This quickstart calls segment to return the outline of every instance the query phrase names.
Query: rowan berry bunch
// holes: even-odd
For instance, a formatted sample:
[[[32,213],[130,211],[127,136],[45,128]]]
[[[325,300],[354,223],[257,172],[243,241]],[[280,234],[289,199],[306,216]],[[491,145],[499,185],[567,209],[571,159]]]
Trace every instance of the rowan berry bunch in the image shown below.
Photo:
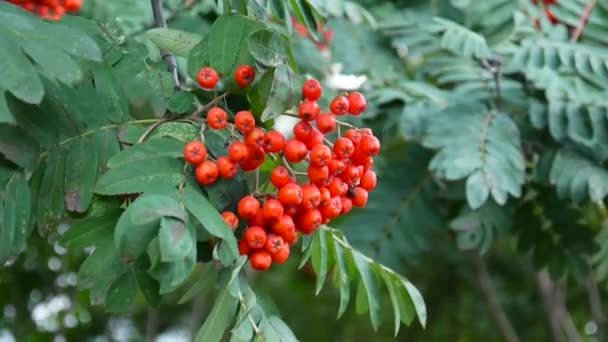
[[[242,220],[247,223],[239,243],[240,254],[249,256],[252,267],[257,270],[267,270],[272,263],[281,264],[288,259],[291,247],[298,241],[298,234],[311,235],[319,226],[351,211],[353,207],[366,207],[369,192],[376,187],[377,179],[372,167],[380,149],[380,142],[370,128],[359,129],[336,118],[346,115],[360,115],[367,109],[366,98],[359,92],[338,95],[331,101],[328,112],[323,112],[317,101],[321,97],[323,90],[317,79],[308,79],[303,83],[301,100],[296,116],[301,119],[293,128],[293,138],[287,139],[280,131],[257,128],[255,118],[250,111],[239,111],[231,119],[225,110],[217,106],[210,108],[206,116],[206,123],[209,128],[219,130],[228,129],[233,139],[228,148],[228,155],[211,159],[203,141],[191,141],[184,148],[185,159],[194,166],[196,179],[203,186],[211,185],[220,178],[231,179],[237,175],[239,167],[245,172],[256,171],[256,190],[239,200],[237,213],[226,212],[222,214],[228,226],[236,230]],[[198,82],[204,89],[214,89],[220,77],[212,68],[204,67],[198,74]],[[252,66],[244,65],[238,68],[234,76],[236,83],[243,87],[249,86],[255,78],[255,70]],[[260,187],[260,167],[269,156],[277,165]],[[334,142],[330,141],[330,136],[337,136]],[[343,135],[340,127],[347,127]]]
[[[47,19],[57,20],[61,19],[66,12],[78,12],[82,5],[82,0],[8,0],[9,2],[22,7],[26,10]]]

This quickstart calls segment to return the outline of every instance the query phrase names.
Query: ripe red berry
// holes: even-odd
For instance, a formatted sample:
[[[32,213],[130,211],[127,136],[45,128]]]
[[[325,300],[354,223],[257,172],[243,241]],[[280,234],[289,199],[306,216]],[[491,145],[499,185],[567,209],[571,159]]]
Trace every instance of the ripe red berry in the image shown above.
[[[300,207],[304,209],[313,209],[319,206],[321,199],[321,195],[319,190],[317,186],[312,184],[306,184],[302,186],[302,194],[303,192],[302,201]]]
[[[238,206],[238,213],[242,218],[249,219],[254,217],[260,208],[260,202],[254,197],[249,195],[244,197],[239,201]]]
[[[250,147],[255,148],[263,149],[264,145],[264,137],[265,135],[263,130],[259,128],[255,128],[245,136],[245,144]]]
[[[325,166],[320,167],[310,164],[307,171],[308,176],[310,181],[314,184],[318,186],[324,186],[328,183],[330,176],[329,171],[329,167]]]
[[[310,163],[315,166],[321,167],[323,166],[327,166],[331,163],[332,159],[332,153],[331,149],[327,145],[320,144],[313,147],[310,153]]]
[[[207,117],[207,122],[210,128],[218,130],[223,129],[227,126],[228,121],[228,116],[226,112],[222,108],[218,107],[214,107],[209,110]]]
[[[281,203],[285,206],[295,206],[299,205],[302,201],[303,193],[302,188],[298,185],[294,183],[289,183],[282,187],[279,191],[278,197]]]
[[[319,131],[318,130],[314,130],[309,141],[306,142],[306,146],[308,150],[312,150],[315,146],[322,144],[323,144],[324,139],[324,135]]]
[[[242,162],[248,159],[249,157],[249,150],[245,144],[241,142],[237,141],[235,141],[229,146],[228,151],[230,158],[231,159],[236,162]]]
[[[344,195],[348,190],[348,186],[342,179],[338,177],[334,177],[327,187],[328,191],[329,190],[332,197]]]
[[[287,215],[282,215],[273,222],[271,226],[272,231],[285,239],[285,237],[291,230],[295,230],[295,225],[293,220],[291,216]]]
[[[264,250],[268,252],[271,255],[277,254],[283,247],[285,243],[284,242],[283,238],[278,235],[274,234],[268,234],[264,248]]]
[[[195,175],[198,182],[203,185],[211,185],[217,180],[219,172],[217,165],[213,162],[209,160],[206,160],[197,167],[195,171]]]
[[[364,189],[360,187],[354,187],[356,188],[352,189],[350,198],[351,198],[353,206],[360,207],[365,207],[367,203],[368,197],[368,192]]]
[[[363,166],[368,164],[372,159],[372,157],[367,154],[364,153],[361,148],[360,149],[361,143],[355,150],[350,159],[353,165],[359,166]]]
[[[241,65],[236,69],[235,74],[235,80],[238,85],[242,87],[246,87],[248,86],[254,81],[255,77],[255,70],[252,66],[248,65]]]
[[[380,142],[377,137],[376,137],[372,135],[363,135],[359,144],[358,149],[360,149],[363,154],[369,156],[373,156],[371,157],[378,155],[378,154],[380,150]]]
[[[229,211],[226,211],[222,213],[222,217],[230,229],[234,231],[238,226],[239,225],[239,221],[237,217],[233,212]]]
[[[238,242],[238,246],[239,254],[242,255],[248,255],[250,251],[250,249],[246,240],[244,239],[243,239]]]
[[[334,131],[336,127],[336,121],[335,116],[329,113],[324,113],[320,115],[319,115],[316,120],[317,128],[318,128],[320,132],[325,134],[330,133]]]
[[[336,140],[334,144],[334,151],[337,157],[341,159],[347,159],[354,153],[355,149],[354,143],[351,139],[343,137],[341,137]]]
[[[367,108],[367,105],[365,97],[360,93],[358,92],[353,92],[349,94],[348,93],[347,99],[349,103],[349,108],[348,112],[353,115],[359,115],[364,112]]]
[[[342,208],[341,216],[342,215],[347,214],[352,210],[353,204],[351,199],[345,196],[341,196]]]
[[[330,176],[334,176],[338,175],[344,171],[346,167],[346,162],[340,159],[338,159],[336,155],[334,155],[331,163],[329,166],[329,174]]]
[[[255,119],[251,112],[247,111],[239,111],[235,116],[235,125],[237,130],[244,134],[247,134],[252,131],[255,127]]]
[[[265,244],[267,239],[267,235],[264,229],[259,226],[250,226],[245,232],[244,237],[247,242],[249,247],[253,249],[259,249],[263,248]]]
[[[298,215],[297,224],[296,226],[299,231],[306,235],[313,233],[322,223],[322,215],[318,209],[310,209],[305,211]]]
[[[348,99],[344,96],[338,96],[334,98],[330,104],[330,109],[333,114],[341,116],[341,115],[345,115],[349,110],[349,103]]]
[[[323,219],[328,221],[335,218],[340,215],[343,209],[342,206],[342,202],[340,197],[332,197],[328,204],[319,208],[320,211],[323,218]]]
[[[299,106],[299,116],[302,120],[309,121],[314,120],[319,116],[320,112],[320,108],[317,102],[316,101],[304,100]]]
[[[271,256],[268,252],[261,250],[252,253],[250,257],[250,260],[252,268],[259,271],[265,271],[269,269],[272,263],[272,258]]]
[[[249,153],[248,158],[243,161],[239,164],[244,171],[251,171],[256,169],[263,164],[265,160],[266,154],[262,148],[254,148],[247,146]]]
[[[290,254],[290,249],[289,244],[284,241],[285,242],[281,248],[277,253],[273,254],[271,254],[272,262],[277,264],[281,264],[285,263],[288,259]]]
[[[64,0],[63,3],[63,7],[64,7],[66,11],[73,12],[78,12],[81,8],[82,4],[82,0]]]
[[[359,144],[360,141],[362,136],[360,132],[355,129],[350,129],[345,132],[344,137],[350,139],[353,143],[355,147]]]
[[[274,130],[268,132],[264,135],[263,144],[264,150],[269,153],[276,153],[280,152],[284,149],[285,143],[285,137],[281,132]]]
[[[204,67],[198,72],[197,77],[198,84],[205,89],[214,89],[217,84],[219,80],[219,77],[217,73],[213,68],[209,67]]]
[[[251,217],[248,221],[249,226],[254,226],[265,227],[266,225],[266,220],[263,213],[263,209],[261,208],[256,211],[256,214]]]
[[[344,171],[339,175],[342,180],[348,184],[350,186],[354,186],[358,184],[362,174],[362,169],[355,165],[350,164],[352,165],[347,165],[347,166]]]
[[[360,180],[360,187],[368,191],[370,191],[374,190],[377,184],[377,177],[375,172],[371,170],[367,170],[369,171],[365,171]]]
[[[321,187],[319,188],[320,194],[320,206],[323,206],[328,204],[331,198],[331,195],[329,190],[325,187]]]
[[[318,80],[311,78],[312,79],[307,79],[304,83],[302,89],[302,93],[303,97],[311,101],[315,101],[321,97],[322,93],[322,88]]]
[[[305,143],[311,140],[311,139],[313,135],[314,129],[311,124],[307,121],[301,121],[299,122],[294,126],[293,131],[295,138],[300,141]]]
[[[284,149],[284,155],[287,160],[292,163],[297,163],[303,160],[307,156],[308,152],[306,145],[302,141],[292,139],[287,142]]]
[[[282,188],[283,187],[287,184],[293,181],[293,180],[290,175],[288,169],[283,166],[278,166],[271,172],[270,179],[272,184],[278,189]]]
[[[202,142],[198,141],[193,141],[186,144],[184,148],[184,157],[187,162],[193,165],[197,165],[201,163],[206,159],[208,154],[207,150],[205,146]]]
[[[217,159],[216,163],[218,167],[219,171],[219,175],[223,178],[227,179],[231,179],[235,177],[238,173],[238,169],[237,165],[233,160],[226,156],[222,156]]]
[[[267,199],[264,204],[263,209],[263,214],[265,219],[271,221],[279,218],[279,217],[283,215],[284,211],[283,205],[282,204],[279,200],[275,199]]]

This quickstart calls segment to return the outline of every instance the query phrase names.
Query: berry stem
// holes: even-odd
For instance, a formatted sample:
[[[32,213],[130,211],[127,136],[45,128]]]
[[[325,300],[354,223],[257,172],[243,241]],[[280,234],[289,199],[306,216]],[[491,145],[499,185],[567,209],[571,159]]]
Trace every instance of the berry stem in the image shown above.
[[[598,0],[589,0],[585,6],[577,25],[571,37],[571,42],[575,43],[579,39],[583,32],[584,28],[585,25],[597,1]]]
[[[181,86],[178,73],[176,60],[173,54],[167,51],[161,51],[161,55],[167,66],[168,71],[171,72],[174,84],[174,90],[180,90]],[[155,23],[155,26],[159,28],[167,28],[166,22],[163,15],[162,9],[161,0],[151,0],[151,4]]]
[[[255,173],[255,191],[257,191],[259,189],[260,185],[260,168],[256,168]]]
[[[216,98],[205,105],[197,109],[191,114],[186,118],[192,118],[197,117],[202,113],[208,110],[216,105],[216,104],[219,100],[224,98],[229,95],[230,91],[228,91],[224,93],[216,97]]]
[[[351,128],[355,128],[356,129],[357,127],[353,125],[343,121],[337,120],[336,119],[336,123],[340,126],[343,126]]]
[[[285,166],[291,174],[292,176],[293,177],[297,179],[297,172],[291,167],[289,163],[283,155],[281,160],[284,167]]]

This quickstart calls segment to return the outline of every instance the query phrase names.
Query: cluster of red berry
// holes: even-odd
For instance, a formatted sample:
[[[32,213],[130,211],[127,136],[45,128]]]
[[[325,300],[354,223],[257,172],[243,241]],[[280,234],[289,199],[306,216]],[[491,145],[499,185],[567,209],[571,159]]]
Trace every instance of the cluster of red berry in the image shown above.
[[[82,5],[82,0],[8,0],[9,2],[22,7],[26,10],[48,19],[57,20],[61,19],[66,12],[78,12]]]
[[[552,24],[556,24],[560,22],[559,21],[550,8],[550,6],[557,4],[557,0],[543,0],[545,16],[547,17]],[[535,5],[538,4],[538,0],[532,0],[532,1]],[[539,25],[536,19],[535,21],[535,25],[537,26]]]
[[[266,271],[272,263],[282,264],[288,259],[291,246],[297,242],[299,232],[306,235],[313,233],[320,225],[351,211],[353,207],[366,207],[369,192],[376,187],[377,179],[372,167],[374,163],[373,158],[380,152],[380,142],[369,128],[358,129],[349,124],[338,121],[335,117],[348,114],[359,115],[367,109],[365,97],[357,92],[339,95],[332,100],[329,108],[331,112],[323,113],[317,101],[322,96],[322,87],[316,79],[309,79],[304,82],[298,115],[301,120],[293,128],[294,138],[287,140],[281,132],[274,130],[266,131],[256,126],[255,118],[250,111],[239,111],[231,121],[225,110],[216,106],[208,111],[206,119],[208,127],[215,129],[230,128],[234,139],[228,147],[228,156],[221,156],[214,160],[209,157],[204,143],[199,141],[188,142],[184,150],[185,159],[195,166],[195,177],[202,186],[212,185],[218,178],[230,179],[236,176],[239,166],[244,172],[258,169],[269,155],[279,164],[273,169],[267,181],[253,193],[242,198],[238,204],[238,216],[232,212],[223,212],[224,221],[234,230],[239,226],[239,218],[247,222],[247,226],[239,243],[240,254],[249,256],[253,269]],[[213,89],[220,78],[213,69],[206,67],[198,73],[198,82],[204,89]],[[238,68],[235,75],[235,82],[245,88],[255,79],[255,71],[252,66],[244,65]],[[346,132],[332,143],[325,135],[334,132],[338,126],[348,126]],[[308,162],[307,166],[297,167],[300,162]],[[265,191],[271,186],[275,187],[273,191]]]

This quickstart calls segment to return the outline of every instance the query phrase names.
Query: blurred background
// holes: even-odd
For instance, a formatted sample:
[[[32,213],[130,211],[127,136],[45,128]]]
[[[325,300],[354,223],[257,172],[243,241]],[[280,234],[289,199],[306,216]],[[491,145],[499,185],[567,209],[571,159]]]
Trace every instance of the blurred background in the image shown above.
[[[309,1],[325,3],[330,14],[319,42],[313,42],[305,28],[296,22],[291,38],[296,62],[301,72],[319,77],[327,87],[339,89],[359,89],[368,96],[369,108],[362,125],[371,126],[382,138],[385,148],[376,166],[379,174],[379,189],[370,196],[368,208],[357,211],[337,224],[355,247],[404,275],[421,291],[428,308],[428,325],[424,329],[415,322],[393,338],[392,312],[385,312],[382,329],[375,334],[366,315],[357,315],[354,303],[340,320],[336,320],[339,296],[332,286],[326,286],[319,296],[314,295],[315,276],[309,266],[297,270],[298,258],[291,258],[289,263],[263,274],[250,273],[252,284],[268,312],[278,312],[302,341],[504,341],[496,317],[504,314],[522,341],[553,341],[546,317],[552,299],[559,298],[566,308],[566,320],[585,341],[602,340],[605,307],[600,301],[608,292],[585,274],[575,277],[550,277],[549,272],[536,270],[538,262],[519,241],[519,230],[535,229],[526,217],[493,215],[492,228],[481,236],[475,232],[463,237],[447,218],[459,214],[464,194],[464,182],[448,187],[429,178],[428,164],[433,153],[419,146],[421,127],[418,118],[441,103],[451,90],[434,70],[453,62],[447,59],[424,60],[438,42],[422,30],[437,15],[483,31],[489,42],[502,40],[511,33],[518,17],[529,30],[544,30],[555,37],[567,29],[555,24],[563,17],[565,21],[577,19],[571,11],[580,11],[587,1],[566,1],[549,15],[545,7],[531,0],[426,0],[401,0],[387,1],[360,0],[356,1]],[[10,267],[0,268],[0,341],[189,341],[212,307],[215,293],[213,264],[198,264],[196,273],[208,272],[209,283],[206,290],[186,305],[176,305],[187,287],[163,299],[162,309],[149,309],[143,297],[128,315],[105,314],[102,307],[89,305],[88,295],[78,290],[77,270],[87,253],[69,255],[56,241],[69,225],[63,224],[43,239],[35,233],[27,249]],[[152,61],[160,61],[158,51],[143,33],[154,25],[149,0],[84,0],[79,15],[112,24],[117,30],[146,44]],[[216,17],[216,0],[166,0],[164,4],[168,27],[205,34]],[[550,255],[556,273],[577,257],[564,257],[556,244]],[[590,227],[599,227],[602,223],[592,213],[584,217]],[[550,287],[549,303],[543,302],[542,284]],[[518,90],[506,87],[505,96],[518,97]],[[578,225],[577,219],[567,216],[565,225]],[[607,10],[606,1],[599,1],[599,11]],[[585,248],[585,253],[593,255],[597,246]],[[185,60],[179,59],[179,67],[185,70]],[[605,45],[592,39],[590,44]],[[150,108],[133,108],[143,112]]]

